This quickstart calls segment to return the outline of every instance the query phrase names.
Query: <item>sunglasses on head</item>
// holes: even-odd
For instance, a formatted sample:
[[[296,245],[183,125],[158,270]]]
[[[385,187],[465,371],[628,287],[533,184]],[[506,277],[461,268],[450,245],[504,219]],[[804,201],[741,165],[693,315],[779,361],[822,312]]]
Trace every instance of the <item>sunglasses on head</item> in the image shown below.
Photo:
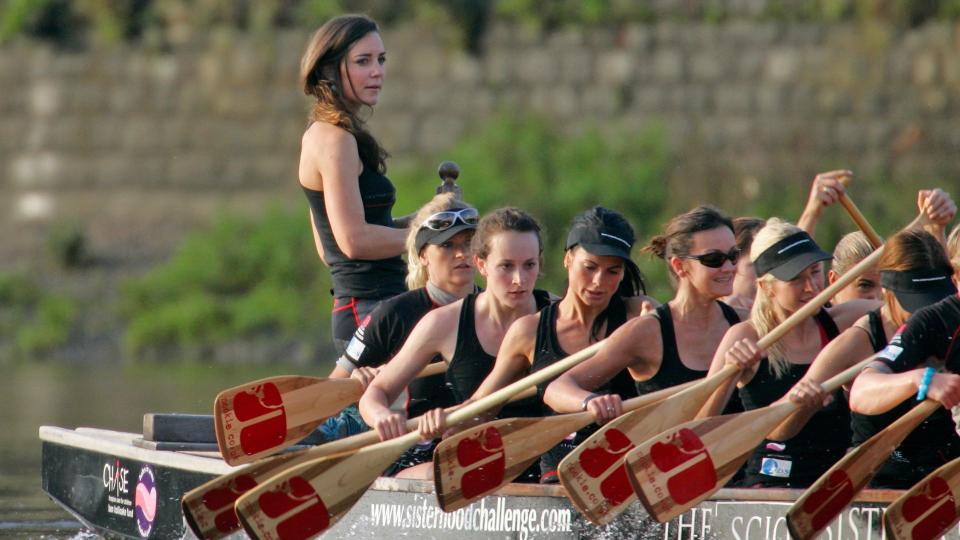
[[[692,259],[696,260],[706,267],[713,268],[721,268],[727,259],[736,266],[741,252],[740,248],[734,247],[726,253],[715,250],[699,255],[692,255],[682,256],[683,259]]]
[[[451,210],[438,212],[427,217],[420,226],[436,231],[444,231],[454,226],[457,220],[466,225],[477,225],[479,215],[477,210],[473,208],[466,208],[458,210]]]

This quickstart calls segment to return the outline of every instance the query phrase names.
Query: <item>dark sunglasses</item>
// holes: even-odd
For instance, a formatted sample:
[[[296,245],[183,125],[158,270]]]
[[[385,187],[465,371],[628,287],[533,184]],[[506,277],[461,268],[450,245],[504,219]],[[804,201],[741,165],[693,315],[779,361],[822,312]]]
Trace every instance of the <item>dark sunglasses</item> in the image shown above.
[[[451,210],[438,212],[426,218],[420,226],[436,231],[444,231],[454,226],[457,220],[466,225],[477,225],[479,219],[479,215],[477,210],[473,208],[466,208],[458,210]]]
[[[734,247],[726,253],[719,251],[711,251],[701,255],[694,255],[680,256],[684,259],[692,259],[696,260],[706,267],[713,268],[719,268],[723,266],[725,260],[729,260],[732,264],[736,265],[738,261],[741,251],[738,247]]]

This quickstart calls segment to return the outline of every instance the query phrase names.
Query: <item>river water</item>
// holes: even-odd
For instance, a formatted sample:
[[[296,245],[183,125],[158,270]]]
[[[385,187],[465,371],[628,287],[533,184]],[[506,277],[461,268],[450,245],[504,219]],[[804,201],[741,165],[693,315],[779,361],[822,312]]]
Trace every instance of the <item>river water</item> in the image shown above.
[[[149,412],[173,412],[211,414],[214,397],[220,390],[259,378],[279,374],[296,374],[318,376],[329,371],[329,367],[236,366],[165,363],[128,365],[0,364],[0,507],[0,538],[92,539],[98,536],[82,529],[81,525],[46,496],[40,488],[40,446],[37,427],[44,425],[67,427],[89,426],[141,433],[143,414]]]

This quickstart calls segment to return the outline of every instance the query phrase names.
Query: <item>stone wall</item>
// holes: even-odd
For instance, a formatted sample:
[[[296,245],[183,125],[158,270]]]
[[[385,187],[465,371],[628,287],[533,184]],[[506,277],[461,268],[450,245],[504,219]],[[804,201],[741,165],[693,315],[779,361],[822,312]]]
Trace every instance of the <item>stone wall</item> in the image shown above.
[[[421,28],[401,27],[384,31],[389,53],[389,73],[383,99],[369,123],[399,162],[421,156],[438,157],[459,137],[500,109],[520,108],[544,113],[571,130],[588,125],[662,123],[676,157],[676,178],[709,174],[736,196],[756,197],[761,181],[807,180],[818,169],[842,164],[875,179],[909,184],[936,180],[941,185],[956,186],[960,140],[960,31],[940,22],[901,32],[882,25],[795,25],[745,20],[716,24],[666,21],[617,29],[564,29],[550,34],[497,23],[487,32],[483,54],[477,58],[447,45],[449,38]],[[221,207],[258,210],[266,199],[300,203],[295,177],[299,141],[308,105],[296,85],[299,56],[307,34],[290,32],[267,41],[218,35],[170,54],[129,47],[71,52],[23,42],[0,49],[0,216],[7,234],[0,242],[0,254],[6,262],[35,251],[50,223],[79,222],[97,251],[132,260],[149,260],[165,254],[185,230],[207,221]]]

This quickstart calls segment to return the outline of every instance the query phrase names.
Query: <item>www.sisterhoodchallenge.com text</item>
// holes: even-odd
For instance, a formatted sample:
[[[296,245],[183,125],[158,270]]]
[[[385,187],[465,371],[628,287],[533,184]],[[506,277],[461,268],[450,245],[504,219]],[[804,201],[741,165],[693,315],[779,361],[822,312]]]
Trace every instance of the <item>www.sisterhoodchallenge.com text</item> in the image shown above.
[[[371,524],[376,527],[390,527],[402,529],[420,529],[483,532],[519,532],[519,540],[526,540],[531,534],[571,532],[571,510],[559,508],[536,509],[532,508],[507,508],[505,500],[501,497],[483,499],[477,504],[447,514],[437,506],[435,502],[424,497],[420,504],[408,504],[374,503],[370,505],[370,514]]]

